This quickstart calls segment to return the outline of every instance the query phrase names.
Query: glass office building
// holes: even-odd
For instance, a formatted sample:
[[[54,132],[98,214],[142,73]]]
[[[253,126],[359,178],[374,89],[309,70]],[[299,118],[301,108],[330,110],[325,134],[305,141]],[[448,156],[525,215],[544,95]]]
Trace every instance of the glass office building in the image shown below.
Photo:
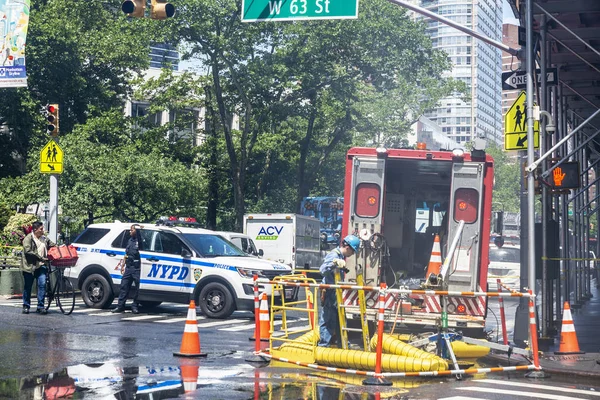
[[[502,55],[500,50],[443,23],[415,14],[416,18],[423,18],[427,24],[427,32],[431,38],[434,47],[446,51],[453,64],[452,70],[448,75],[465,83],[468,89],[467,96],[459,95],[443,98],[438,104],[436,108],[425,114],[429,119],[437,124],[445,135],[457,142],[462,144],[478,137],[484,137],[490,142],[503,143],[502,126],[502,90],[501,85]],[[414,0],[413,3],[478,32],[498,42],[502,42],[502,0]]]

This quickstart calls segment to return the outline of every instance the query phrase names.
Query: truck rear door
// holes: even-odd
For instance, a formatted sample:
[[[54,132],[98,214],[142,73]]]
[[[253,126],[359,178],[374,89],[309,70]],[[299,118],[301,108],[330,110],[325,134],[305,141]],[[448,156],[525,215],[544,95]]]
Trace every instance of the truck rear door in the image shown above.
[[[477,162],[453,163],[451,198],[449,210],[449,226],[448,243],[451,243],[457,232],[460,220],[466,221],[449,273],[449,285],[448,290],[455,291],[478,291],[480,252],[483,191],[484,164]]]

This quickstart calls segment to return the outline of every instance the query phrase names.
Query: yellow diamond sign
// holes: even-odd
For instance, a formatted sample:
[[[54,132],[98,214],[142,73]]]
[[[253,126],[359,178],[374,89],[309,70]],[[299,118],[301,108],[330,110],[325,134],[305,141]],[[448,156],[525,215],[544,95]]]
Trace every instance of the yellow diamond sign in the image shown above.
[[[59,146],[54,140],[50,140],[43,148],[40,153],[40,172],[50,174],[61,174],[63,171],[63,150]]]
[[[528,148],[527,137],[527,116],[526,95],[525,91],[522,91],[507,112],[505,116],[504,133],[505,150],[525,150]],[[534,148],[539,148],[539,121],[534,120]]]

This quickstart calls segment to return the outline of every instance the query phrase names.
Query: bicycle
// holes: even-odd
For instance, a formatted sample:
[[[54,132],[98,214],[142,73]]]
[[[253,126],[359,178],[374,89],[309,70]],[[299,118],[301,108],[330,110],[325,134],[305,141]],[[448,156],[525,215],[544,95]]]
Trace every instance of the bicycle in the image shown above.
[[[44,301],[45,309],[48,310],[54,300],[64,315],[68,315],[72,313],[75,303],[75,292],[72,283],[64,275],[64,271],[65,267],[55,267],[49,262],[46,264],[48,269],[47,282],[47,288]]]

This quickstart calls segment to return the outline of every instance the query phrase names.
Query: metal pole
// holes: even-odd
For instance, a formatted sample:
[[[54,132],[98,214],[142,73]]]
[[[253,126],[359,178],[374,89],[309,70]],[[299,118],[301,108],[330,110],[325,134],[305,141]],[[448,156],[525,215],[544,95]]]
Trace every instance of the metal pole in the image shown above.
[[[541,198],[542,202],[541,217],[542,230],[541,234],[542,248],[542,266],[541,299],[542,303],[541,314],[541,340],[549,337],[549,321],[550,317],[548,305],[552,304],[550,295],[548,273],[548,263],[546,259],[548,255],[547,243],[548,215],[548,190],[547,185],[542,185],[542,191]],[[539,97],[541,109],[547,111],[547,99],[546,92],[547,88],[546,81],[546,65],[547,53],[546,30],[546,18],[543,14],[541,21],[540,38],[540,69],[541,74],[540,97]],[[545,153],[548,148],[547,144],[548,140],[545,128],[545,124],[540,124],[541,128],[540,153]],[[542,171],[547,170],[548,166],[547,159],[542,164]]]
[[[52,174],[50,178],[49,210],[48,228],[49,230],[49,239],[56,243],[57,243],[58,235],[58,186],[59,184],[58,179],[58,175]]]
[[[567,135],[563,138],[544,154],[539,157],[535,162],[533,162],[526,167],[526,171],[529,172],[534,171],[541,162],[549,156],[561,146],[565,143],[576,133],[592,120],[600,113],[600,109],[596,110],[589,118],[578,126]],[[556,165],[555,165],[549,171],[545,171],[549,174]],[[529,120],[529,114],[528,117]]]
[[[533,75],[535,71],[533,49],[534,45],[533,30],[533,0],[526,0],[526,29],[527,65],[526,72],[527,80],[526,93],[527,97],[526,101],[527,105],[527,140],[528,146],[527,153],[528,165],[532,165],[535,159],[534,148],[534,130],[533,107],[534,100]],[[535,295],[535,209],[535,190],[534,169],[528,170],[527,180],[528,184],[527,198],[528,210],[528,266],[529,270],[528,279],[528,287]],[[532,332],[531,335],[536,335],[538,332]]]
[[[583,250],[583,276],[584,288],[583,295],[586,300],[588,300],[592,297],[590,289],[590,271],[589,266],[590,264],[588,260],[589,256],[589,231],[590,221],[589,212],[587,208],[582,209],[583,215],[583,223],[584,221],[583,229],[584,233]],[[581,203],[587,204],[589,201],[589,174],[585,173],[583,176],[583,182],[585,186],[584,190],[585,192]],[[583,158],[582,166],[587,166],[589,161],[587,152],[585,150],[582,152]]]
[[[424,8],[415,5],[403,0],[387,0],[390,2],[409,9],[417,13],[438,21],[443,23],[467,34],[508,53],[515,56],[519,54],[519,49],[514,49],[500,42],[493,40],[486,36],[479,33],[478,32],[463,26],[449,19],[443,17]]]
[[[582,300],[581,293],[581,282],[580,269],[581,265],[580,260],[582,251],[581,250],[581,222],[580,224],[581,214],[575,211],[581,206],[581,196],[576,196],[574,200],[574,208],[573,212],[574,222],[574,234],[575,242],[574,244],[575,252],[574,256],[575,260],[575,280],[574,289],[575,295],[575,304],[570,306],[577,308],[581,307]],[[578,151],[575,155],[575,160],[581,163],[581,151]],[[575,143],[579,142],[579,134],[573,137]]]

